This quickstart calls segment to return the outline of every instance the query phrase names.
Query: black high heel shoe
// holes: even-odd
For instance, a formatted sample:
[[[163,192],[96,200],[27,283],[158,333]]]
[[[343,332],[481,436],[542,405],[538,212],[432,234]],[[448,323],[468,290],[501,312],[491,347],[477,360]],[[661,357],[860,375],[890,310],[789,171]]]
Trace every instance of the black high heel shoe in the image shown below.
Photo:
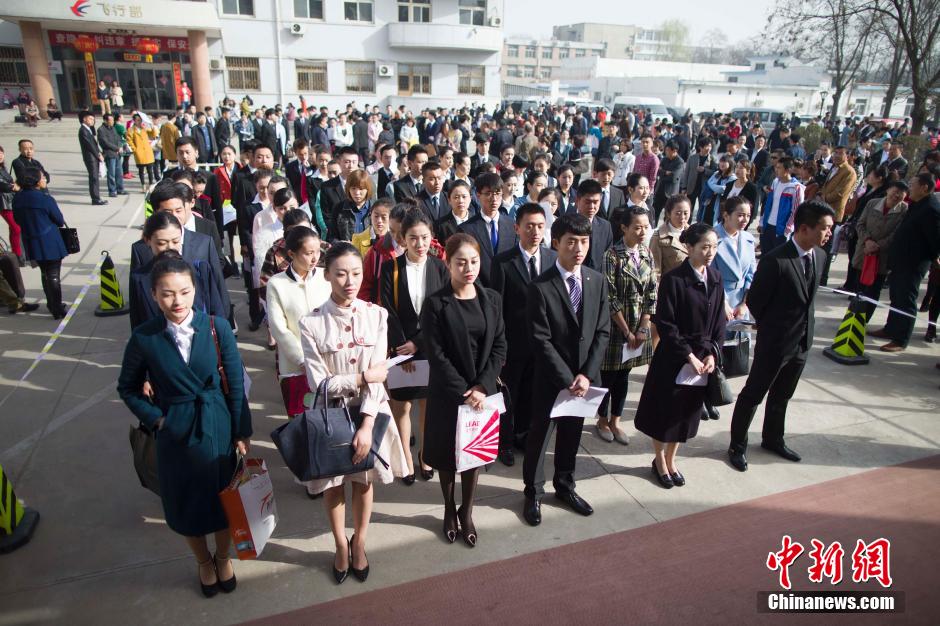
[[[403,483],[407,486],[412,486],[416,482],[416,478],[415,473],[410,473],[412,474],[407,475],[402,478]]]
[[[445,507],[445,511],[443,523],[443,533],[447,541],[452,544],[455,543],[459,531],[457,515],[457,509]]]
[[[341,571],[336,568],[335,563],[335,557],[333,564],[333,572],[334,578],[338,584],[342,584],[346,579],[348,577],[349,569],[351,566],[352,557],[351,552],[351,543],[349,539],[347,539],[348,560],[348,564],[347,569]]]
[[[671,476],[668,472],[664,474],[660,474],[656,464],[655,458],[652,463],[652,470],[659,483],[663,488],[670,489],[674,487],[675,485]]]
[[[462,506],[457,509],[457,514],[462,530],[464,541],[468,546],[472,548],[476,546],[478,537],[471,518],[464,519],[462,514],[463,508]]]
[[[216,570],[217,571],[218,587],[225,593],[232,593],[236,588],[237,584],[237,580],[233,569],[233,574],[231,578],[227,580],[222,580],[220,576],[218,576],[219,565],[219,561],[230,561],[230,556],[220,557],[215,554],[214,558]]]
[[[366,582],[370,571],[370,566],[368,563],[368,559],[364,552],[367,562],[365,568],[359,569],[352,566],[352,555],[350,550],[350,569],[356,578],[361,582]],[[355,538],[355,533],[351,539],[354,540]],[[350,544],[351,547],[351,541]]]
[[[216,582],[208,585],[202,582],[202,578],[197,569],[197,576],[198,574],[202,593],[208,599],[217,595],[219,589],[218,584],[218,575],[216,571]],[[202,567],[212,563],[213,570],[215,573],[215,564],[212,558],[204,562],[197,562],[197,567],[201,568]]]
[[[422,480],[427,481],[433,479],[434,475],[434,469],[426,470],[422,467],[424,466],[423,459],[423,451],[418,454],[420,477],[421,475]]]

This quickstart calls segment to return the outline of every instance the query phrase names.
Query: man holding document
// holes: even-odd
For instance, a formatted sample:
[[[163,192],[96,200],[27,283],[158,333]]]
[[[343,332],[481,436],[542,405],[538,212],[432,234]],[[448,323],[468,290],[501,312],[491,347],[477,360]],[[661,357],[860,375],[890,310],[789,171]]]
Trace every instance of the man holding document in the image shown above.
[[[586,217],[576,214],[566,214],[557,219],[551,227],[552,243],[557,252],[557,261],[530,284],[528,290],[527,314],[532,336],[532,350],[535,361],[533,376],[539,384],[532,397],[532,414],[523,467],[525,501],[523,513],[526,522],[534,526],[541,523],[540,501],[544,493],[544,455],[553,430],[557,427],[554,462],[555,466],[553,482],[557,498],[582,515],[593,514],[592,507],[575,492],[574,470],[584,417],[551,417],[556,400],[560,395],[583,399],[588,393],[592,382],[599,381],[601,364],[609,341],[610,323],[606,281],[600,273],[582,266],[590,248],[591,224]]]

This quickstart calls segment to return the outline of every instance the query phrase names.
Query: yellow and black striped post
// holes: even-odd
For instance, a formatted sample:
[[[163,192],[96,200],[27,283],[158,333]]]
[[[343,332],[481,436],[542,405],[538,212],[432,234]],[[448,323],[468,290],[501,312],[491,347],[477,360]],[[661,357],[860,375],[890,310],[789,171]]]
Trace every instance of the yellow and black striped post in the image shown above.
[[[1,465],[0,467],[0,553],[10,552],[20,547],[29,541],[39,520],[39,514],[34,510],[23,506],[14,493],[12,483]]]
[[[127,314],[129,310],[125,303],[116,275],[115,267],[109,253],[105,251],[106,258],[102,264],[100,272],[100,303],[94,313],[97,316],[113,316]]]
[[[865,339],[867,319],[864,302],[856,295],[851,301],[831,346],[823,350],[824,355],[840,364],[849,365],[859,365],[868,364],[871,360],[864,354],[865,348]]]

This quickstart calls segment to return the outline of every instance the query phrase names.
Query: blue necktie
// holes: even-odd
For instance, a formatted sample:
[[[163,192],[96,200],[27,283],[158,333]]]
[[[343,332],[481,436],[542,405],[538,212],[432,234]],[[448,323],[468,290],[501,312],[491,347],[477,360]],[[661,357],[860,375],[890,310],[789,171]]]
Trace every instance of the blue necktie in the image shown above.
[[[582,294],[580,284],[574,275],[570,275],[567,280],[569,287],[569,294],[572,307],[576,315],[580,313]]]
[[[439,210],[438,197],[436,196],[431,197],[432,203],[432,210],[433,216],[435,220],[439,217]]]
[[[490,223],[490,235],[492,248],[494,253],[497,251],[498,243],[498,235],[495,217]]]

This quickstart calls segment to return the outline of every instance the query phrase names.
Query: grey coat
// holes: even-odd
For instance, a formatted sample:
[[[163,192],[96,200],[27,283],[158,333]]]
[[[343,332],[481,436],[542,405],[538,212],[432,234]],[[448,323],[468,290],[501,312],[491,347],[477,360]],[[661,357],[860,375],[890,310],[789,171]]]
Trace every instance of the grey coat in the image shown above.
[[[909,207],[903,200],[896,205],[885,215],[883,211],[885,198],[877,198],[867,203],[863,213],[856,223],[856,230],[858,234],[858,242],[852,262],[854,268],[861,270],[866,256],[864,242],[869,239],[874,240],[879,246],[880,250],[879,254],[878,275],[882,276],[888,274],[888,253],[896,231]]]

